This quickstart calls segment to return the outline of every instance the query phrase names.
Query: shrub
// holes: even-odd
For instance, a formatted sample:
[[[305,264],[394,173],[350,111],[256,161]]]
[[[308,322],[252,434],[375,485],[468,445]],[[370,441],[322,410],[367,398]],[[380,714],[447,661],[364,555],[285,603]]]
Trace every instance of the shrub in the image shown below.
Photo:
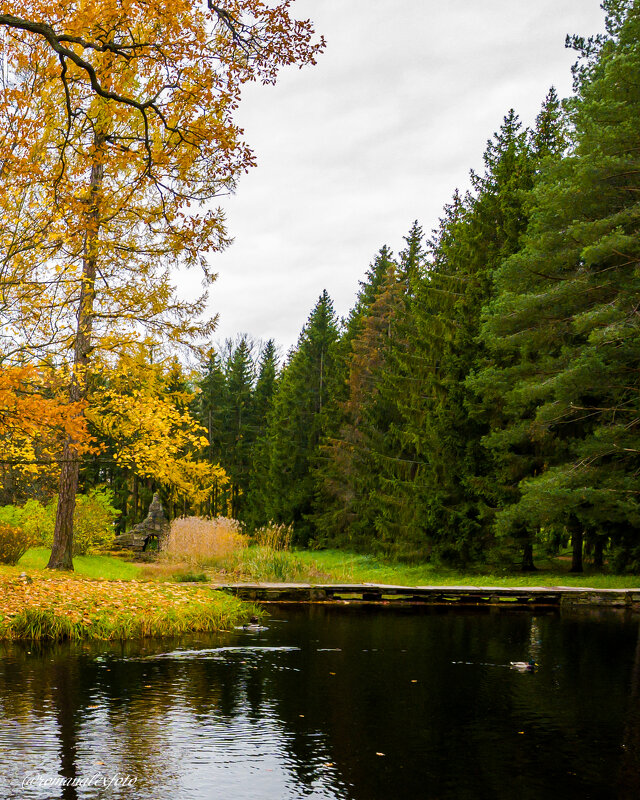
[[[3,521],[0,524],[0,563],[9,564],[16,564],[23,554],[28,550],[32,543],[32,541],[27,533],[21,528]]]
[[[32,499],[26,502],[24,506],[15,506],[11,505],[0,507],[0,521],[19,528],[24,531],[31,542],[31,547],[43,544],[50,538],[49,531],[53,531],[55,515],[50,508],[42,505],[39,501]]]
[[[0,522],[6,524],[20,527],[22,522],[22,508],[11,505],[0,507]]]
[[[110,489],[93,489],[84,495],[77,495],[74,513],[74,529],[73,556],[84,555],[108,547],[112,543],[114,535],[114,522],[120,512],[112,506],[113,494]],[[57,507],[57,497],[47,505],[46,510],[47,522],[43,542],[48,547],[52,547]]]
[[[172,522],[166,550],[169,555],[187,559],[195,562],[210,561],[219,561],[233,555],[236,551],[246,548],[248,544],[248,537],[242,533],[242,525],[237,520],[221,517],[210,519],[198,517],[177,518]]]
[[[91,552],[108,547],[112,544],[114,536],[114,524],[119,512],[112,504],[113,494],[109,489],[94,489],[85,495],[79,495],[76,500],[76,507],[74,513],[74,538],[73,555],[84,555]]]

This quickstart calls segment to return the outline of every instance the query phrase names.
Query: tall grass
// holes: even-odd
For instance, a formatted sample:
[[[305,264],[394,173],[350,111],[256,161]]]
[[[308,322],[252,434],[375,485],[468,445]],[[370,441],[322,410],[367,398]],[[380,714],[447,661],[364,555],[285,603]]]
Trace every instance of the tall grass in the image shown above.
[[[278,524],[271,522],[255,531],[252,537],[252,541],[255,545],[271,549],[275,551],[290,551],[293,533],[292,525]]]
[[[314,567],[305,563],[291,551],[292,527],[271,522],[254,532],[251,546],[245,550],[236,554],[236,560],[234,572],[239,579],[266,582],[308,582],[317,577]]]
[[[254,545],[237,554],[233,570],[234,576],[239,580],[286,583],[299,582],[309,582],[318,577],[315,568],[306,564],[292,552],[288,550],[275,550],[266,546]]]
[[[193,564],[215,564],[233,556],[248,546],[249,538],[243,533],[241,524],[235,520],[223,517],[208,519],[197,517],[176,518],[172,523],[165,553],[171,558],[177,558]]]
[[[244,534],[241,524],[235,520],[222,517],[211,519],[190,517],[173,520],[167,547],[158,563],[144,568],[143,573],[144,577],[177,581],[194,580],[194,567],[217,572],[217,578],[241,581],[284,582],[310,581],[315,574],[313,567],[308,566],[291,551],[292,527],[271,523],[259,529],[250,537]]]

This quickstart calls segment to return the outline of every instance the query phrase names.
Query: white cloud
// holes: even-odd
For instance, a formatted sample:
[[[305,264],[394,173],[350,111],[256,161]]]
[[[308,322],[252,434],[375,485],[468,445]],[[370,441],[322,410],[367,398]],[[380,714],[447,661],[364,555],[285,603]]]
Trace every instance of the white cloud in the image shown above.
[[[378,248],[385,242],[397,251],[412,221],[417,218],[427,233],[436,225],[442,209],[457,186],[466,187],[470,167],[480,169],[484,145],[512,106],[527,125],[532,122],[551,83],[563,94],[570,92],[572,53],[563,49],[566,32],[594,33],[603,27],[598,0],[537,0],[532,4],[510,0],[318,0],[298,0],[293,9],[298,17],[311,17],[327,41],[327,49],[314,68],[285,71],[276,87],[248,86],[237,117],[257,155],[258,167],[240,180],[237,195],[223,203],[234,245],[210,260],[219,277],[212,291],[211,308],[221,314],[217,338],[245,331],[259,338],[275,338],[285,351],[293,343],[322,289],[327,287],[340,314],[345,314],[353,302],[358,282]]]

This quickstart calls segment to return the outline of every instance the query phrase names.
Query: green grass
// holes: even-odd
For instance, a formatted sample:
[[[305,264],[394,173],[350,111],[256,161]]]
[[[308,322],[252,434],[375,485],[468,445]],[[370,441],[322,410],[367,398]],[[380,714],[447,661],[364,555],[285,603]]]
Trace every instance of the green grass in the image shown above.
[[[130,580],[138,578],[142,568],[137,565],[112,556],[100,555],[87,555],[73,557],[74,572],[77,576],[88,578],[114,580]],[[19,571],[38,570],[44,570],[49,560],[51,550],[47,548],[32,548],[23,555],[16,565]]]
[[[479,568],[475,570],[458,570],[427,564],[412,565],[387,562],[373,556],[335,550],[318,551],[295,551],[293,555],[319,577],[316,582],[323,581],[353,583],[375,583],[414,586],[418,585],[514,586],[569,586],[599,588],[640,588],[640,575],[614,575],[591,572],[587,569],[584,574],[572,574],[559,562],[539,562],[544,567],[533,573],[515,573],[508,574],[492,572],[489,568]]]
[[[196,573],[191,571],[186,572],[180,572],[174,573],[171,577],[171,581],[179,583],[187,583],[208,582],[209,578],[205,573],[201,572]]]
[[[300,553],[287,550],[278,550],[267,546],[253,545],[252,546],[238,550],[219,564],[238,581],[280,582],[289,583],[318,582],[318,575],[312,563],[305,561],[299,557]]]
[[[404,564],[391,562],[374,556],[335,550],[312,551],[308,550],[274,550],[268,547],[253,546],[237,551],[216,567],[224,569],[225,580],[299,583],[373,583],[403,585],[459,585],[516,587],[521,586],[575,586],[595,588],[640,588],[640,576],[596,573],[587,568],[583,574],[569,574],[567,561],[536,559],[541,568],[535,573],[492,571],[489,567],[464,570],[456,570],[430,564]],[[67,573],[70,577],[129,581],[143,577],[143,567],[106,554],[74,557],[74,573]],[[0,574],[38,573],[46,567],[51,552],[45,548],[35,548],[28,551],[14,567],[0,567]],[[172,582],[204,581],[211,575],[218,583],[222,578],[210,569],[205,573],[201,564],[197,573],[191,568],[183,573],[174,571],[163,578]]]

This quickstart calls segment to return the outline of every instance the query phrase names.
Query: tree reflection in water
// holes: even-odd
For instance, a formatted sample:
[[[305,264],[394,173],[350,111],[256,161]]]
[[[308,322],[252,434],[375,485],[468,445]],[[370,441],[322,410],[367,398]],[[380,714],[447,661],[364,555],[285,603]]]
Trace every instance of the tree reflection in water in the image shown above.
[[[33,645],[4,643],[1,647],[0,688],[2,779],[15,791],[29,768],[74,779],[96,773],[130,775],[136,779],[136,788],[97,793],[68,786],[56,796],[69,800],[96,797],[156,798],[230,796],[237,798],[346,798],[360,800],[406,796],[450,798],[611,798],[612,776],[619,775],[620,796],[637,796],[640,746],[639,686],[640,660],[637,619],[539,616],[522,613],[424,613],[317,606],[277,608],[267,631],[138,643]],[[536,673],[522,674],[509,669],[510,661],[531,659],[540,663]],[[30,790],[14,796],[48,798],[52,794]]]

